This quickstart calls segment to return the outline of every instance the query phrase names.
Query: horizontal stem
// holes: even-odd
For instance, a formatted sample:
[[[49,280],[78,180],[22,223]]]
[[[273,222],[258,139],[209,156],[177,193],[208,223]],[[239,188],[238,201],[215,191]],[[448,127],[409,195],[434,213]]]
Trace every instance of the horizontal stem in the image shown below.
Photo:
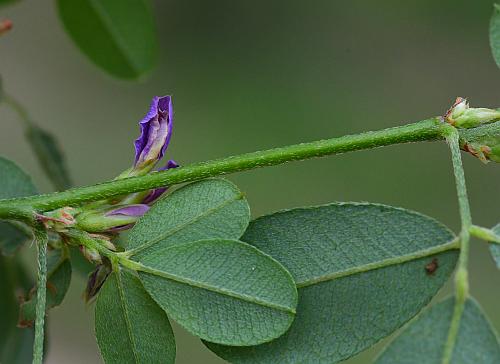
[[[185,166],[181,168],[172,169],[143,176],[127,178],[50,194],[7,200],[0,200],[0,218],[18,218],[17,213],[23,209],[30,208],[39,211],[48,211],[67,206],[72,206],[88,202],[160,187],[199,180],[210,177],[267,166],[282,164],[288,162],[385,146],[404,143],[444,139],[444,135],[449,126],[436,117],[411,124],[375,131],[277,148],[249,153]]]

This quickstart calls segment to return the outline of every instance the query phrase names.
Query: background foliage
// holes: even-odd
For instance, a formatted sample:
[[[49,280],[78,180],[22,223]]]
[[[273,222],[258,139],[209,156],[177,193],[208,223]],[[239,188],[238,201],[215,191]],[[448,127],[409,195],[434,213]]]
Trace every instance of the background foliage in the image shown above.
[[[182,164],[262,148],[394,125],[442,113],[456,95],[468,96],[474,105],[498,106],[498,71],[490,55],[487,34],[492,5],[490,1],[420,1],[413,4],[391,1],[375,3],[368,1],[318,1],[307,7],[300,1],[214,2],[157,1],[154,6],[160,41],[159,66],[149,79],[138,85],[111,79],[84,58],[62,29],[54,6],[32,0],[25,0],[14,6],[2,9],[2,14],[14,20],[15,28],[0,44],[0,65],[6,86],[12,94],[20,95],[35,119],[63,140],[74,179],[78,185],[97,182],[113,176],[131,163],[130,136],[137,133],[136,124],[152,94],[173,93],[176,111],[175,137],[170,150]],[[288,207],[318,204],[332,201],[369,200],[410,208],[434,217],[457,230],[458,217],[448,152],[442,144],[403,146],[257,171],[232,177],[246,194],[255,216]],[[100,362],[90,327],[94,321],[85,317],[86,310],[80,298],[82,283],[71,288],[72,296],[51,315],[51,346],[47,362]],[[465,155],[470,194],[475,221],[491,227],[498,222],[498,168],[483,166]],[[499,295],[496,270],[484,244],[472,244],[472,291],[496,326],[500,328]],[[0,137],[1,151],[30,171],[45,189],[49,188],[21,136],[22,130],[9,110],[1,109],[0,114],[6,124]],[[179,348],[178,363],[189,363],[203,357],[206,363],[221,363],[202,344],[175,326]],[[379,346],[357,359],[363,363]]]

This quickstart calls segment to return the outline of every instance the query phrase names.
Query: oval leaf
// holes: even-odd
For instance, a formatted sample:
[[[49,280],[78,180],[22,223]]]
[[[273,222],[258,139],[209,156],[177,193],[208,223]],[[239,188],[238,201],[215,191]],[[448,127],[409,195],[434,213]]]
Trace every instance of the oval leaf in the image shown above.
[[[68,290],[71,280],[72,270],[69,255],[69,251],[65,252],[60,249],[49,251],[47,266],[47,273],[46,306],[46,311],[61,304]],[[24,327],[31,327],[35,321],[36,315],[36,305],[37,301],[36,292],[36,288],[30,294],[30,296],[20,307],[19,326]]]
[[[243,239],[281,262],[293,275],[299,289],[299,302],[296,319],[287,333],[273,342],[253,347],[229,347],[207,344],[212,350],[223,358],[233,363],[333,363],[346,359],[367,348],[394,331],[420,311],[437,292],[452,272],[458,256],[455,251],[443,251],[452,248],[453,234],[441,224],[425,216],[402,209],[382,205],[361,203],[346,203],[290,210],[259,218],[251,223]]]
[[[16,295],[29,289],[32,285],[20,260],[15,258],[11,260],[0,256],[0,311],[2,315],[0,322],[0,359],[0,363],[19,364],[31,363],[33,351],[34,333],[34,328],[18,328],[16,325],[18,318],[19,305],[16,299]]]
[[[26,130],[26,136],[39,163],[45,173],[57,190],[61,191],[71,187],[71,182],[67,168],[65,158],[57,140],[53,135],[32,123],[29,124]]]
[[[27,232],[29,231],[23,229],[23,230],[14,225],[15,223],[8,221],[0,221],[0,253],[6,256],[11,256],[29,239],[33,236]]]
[[[248,204],[241,191],[232,183],[223,179],[209,179],[184,186],[157,202],[136,224],[127,236],[125,244],[128,249],[134,249],[132,253],[136,254],[145,249],[151,254],[155,250],[178,244],[205,239],[219,238],[228,239],[239,239],[248,225],[250,218],[250,212]]]
[[[498,67],[500,67],[500,5],[495,4],[493,14],[490,23],[489,36],[490,34],[490,44],[492,51],[493,56]]]
[[[13,162],[7,159],[0,157],[0,179],[2,182],[2,187],[0,190],[0,199],[4,199],[34,195],[38,193],[29,175],[22,170]]]
[[[495,261],[498,268],[500,269],[500,243],[490,243],[490,251]],[[492,230],[494,233],[500,237],[500,224],[497,224]]]
[[[95,314],[95,331],[98,344],[105,363],[133,363],[137,364],[150,363],[174,363],[176,350],[174,336],[170,324],[166,315],[151,298],[144,289],[136,276],[126,271],[122,270],[110,275],[98,295]]]
[[[59,15],[69,35],[81,50],[85,54],[98,66],[114,76],[126,79],[136,79],[153,69],[156,60],[157,50],[156,34],[153,16],[148,2],[141,0],[108,0],[104,1],[92,0],[57,0]]]
[[[27,174],[13,162],[7,159],[0,157],[0,178],[2,182],[2,187],[0,190],[0,199],[4,199],[22,197],[37,194],[37,191],[29,175]],[[18,228],[14,223],[7,221],[0,221],[0,253],[7,255],[11,255],[32,235],[27,233],[24,229]]]
[[[253,345],[271,340],[283,334],[289,327],[293,320],[297,301],[297,291],[292,278],[283,266],[254,247],[236,240],[206,240],[167,247],[142,255],[140,262],[144,267],[140,273],[140,277],[147,291],[170,316],[192,333],[206,340],[232,345]]]
[[[454,309],[454,298],[449,298],[426,311],[415,321],[406,327],[382,353],[376,361],[376,364],[414,364],[418,363],[435,364],[441,364],[445,345]],[[465,304],[464,311],[461,318],[459,329],[451,360],[452,364],[491,364],[500,363],[500,345],[496,335],[491,325],[477,303],[472,299],[468,299]]]

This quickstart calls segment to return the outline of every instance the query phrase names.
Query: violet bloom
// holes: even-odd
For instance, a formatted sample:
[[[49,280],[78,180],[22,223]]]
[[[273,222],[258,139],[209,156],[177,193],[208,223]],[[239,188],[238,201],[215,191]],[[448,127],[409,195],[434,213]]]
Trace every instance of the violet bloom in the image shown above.
[[[148,173],[163,156],[168,146],[172,132],[173,122],[173,109],[171,96],[167,95],[162,97],[154,97],[149,111],[139,124],[140,126],[141,134],[135,142],[135,161],[133,170],[135,175]]]
[[[168,187],[160,187],[162,188],[157,188],[150,191],[149,194],[145,196],[142,202],[143,204],[147,204],[149,205],[156,201],[164,193],[167,191]],[[159,171],[162,171],[170,169],[179,167],[179,165],[173,160],[169,160],[165,166],[159,169]]]

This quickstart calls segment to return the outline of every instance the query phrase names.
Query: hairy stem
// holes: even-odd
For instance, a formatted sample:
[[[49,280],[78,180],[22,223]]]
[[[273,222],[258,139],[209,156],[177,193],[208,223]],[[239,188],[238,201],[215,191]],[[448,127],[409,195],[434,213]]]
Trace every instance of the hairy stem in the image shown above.
[[[459,256],[457,272],[455,276],[455,303],[454,310],[444,350],[442,364],[450,364],[452,358],[466,299],[469,294],[468,266],[470,231],[472,224],[470,209],[467,193],[464,173],[459,145],[459,135],[457,129],[451,128],[447,137],[451,152],[457,192],[461,222],[460,245],[461,250]]]
[[[47,252],[48,236],[47,232],[42,224],[38,224],[33,230],[38,251],[38,269],[37,292],[36,312],[35,329],[35,334],[33,356],[33,364],[43,364],[44,339],[45,312],[46,310],[46,293],[47,271]]]
[[[391,145],[411,142],[436,140],[443,139],[448,126],[437,117],[411,124],[375,131],[277,148],[234,156],[190,165],[166,171],[153,173],[144,176],[127,178],[50,194],[0,201],[0,218],[18,218],[18,213],[23,209],[29,208],[39,211],[48,211],[67,206],[72,206],[91,201],[95,201],[117,196],[164,186],[199,180],[210,177],[248,170],[261,167],[282,164],[288,162]]]

